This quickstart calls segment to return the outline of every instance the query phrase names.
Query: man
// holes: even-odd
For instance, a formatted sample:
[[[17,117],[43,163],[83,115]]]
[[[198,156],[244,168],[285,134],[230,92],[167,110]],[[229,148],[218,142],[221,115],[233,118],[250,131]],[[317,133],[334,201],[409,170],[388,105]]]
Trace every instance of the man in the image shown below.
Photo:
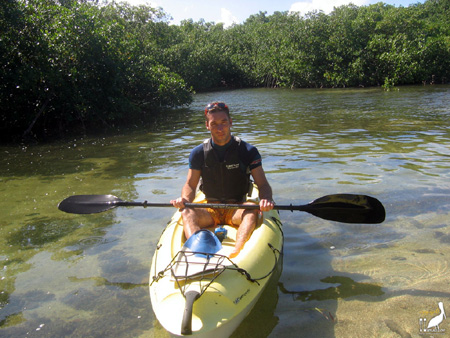
[[[205,111],[206,127],[210,132],[211,138],[192,150],[189,159],[189,169],[186,182],[182,189],[181,197],[170,202],[176,207],[182,210],[185,235],[187,239],[198,230],[223,224],[228,224],[238,227],[235,247],[230,256],[232,258],[237,256],[252,233],[257,223],[259,214],[258,210],[240,209],[218,209],[186,208],[184,204],[194,200],[196,190],[201,178],[201,185],[200,189],[204,192],[209,203],[217,202],[224,203],[242,203],[250,186],[250,173],[259,190],[260,204],[260,211],[268,211],[273,209],[272,190],[266,178],[261,162],[261,156],[255,147],[231,135],[232,120],[230,116],[228,106],[222,102],[214,102],[207,105]]]

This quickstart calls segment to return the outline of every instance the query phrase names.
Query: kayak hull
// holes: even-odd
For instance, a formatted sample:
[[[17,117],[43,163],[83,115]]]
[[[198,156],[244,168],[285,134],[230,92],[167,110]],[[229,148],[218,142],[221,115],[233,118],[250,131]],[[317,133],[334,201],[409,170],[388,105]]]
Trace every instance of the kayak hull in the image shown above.
[[[183,246],[186,240],[183,231],[181,213],[177,210],[161,236],[154,254],[150,274],[150,296],[153,310],[160,324],[171,334],[177,336],[189,335],[215,337],[229,337],[249,313],[259,298],[270,278],[276,271],[282,250],[283,236],[281,225],[277,211],[263,212],[261,221],[237,257],[229,259],[229,255],[234,247],[237,229],[231,226],[224,226],[228,232],[220,250],[212,255],[191,251]],[[247,200],[257,202],[257,190],[253,188],[253,195]],[[201,202],[205,197],[199,192],[195,202]]]

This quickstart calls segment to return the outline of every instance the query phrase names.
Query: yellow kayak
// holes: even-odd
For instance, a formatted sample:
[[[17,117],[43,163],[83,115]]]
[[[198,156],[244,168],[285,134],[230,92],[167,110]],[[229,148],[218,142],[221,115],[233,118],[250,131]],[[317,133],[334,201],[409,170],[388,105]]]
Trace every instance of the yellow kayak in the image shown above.
[[[254,306],[275,270],[280,259],[283,243],[282,225],[277,211],[264,212],[261,221],[237,257],[229,259],[229,255],[234,247],[237,229],[231,226],[223,226],[227,231],[226,237],[221,243],[214,233],[208,230],[201,230],[186,241],[183,231],[182,219],[179,210],[175,213],[160,238],[152,260],[150,275],[150,296],[153,310],[159,322],[171,334],[180,336],[187,335],[210,337],[229,337],[235,330]],[[258,203],[258,193],[256,186],[247,201]],[[199,191],[194,202],[204,202],[204,195]]]

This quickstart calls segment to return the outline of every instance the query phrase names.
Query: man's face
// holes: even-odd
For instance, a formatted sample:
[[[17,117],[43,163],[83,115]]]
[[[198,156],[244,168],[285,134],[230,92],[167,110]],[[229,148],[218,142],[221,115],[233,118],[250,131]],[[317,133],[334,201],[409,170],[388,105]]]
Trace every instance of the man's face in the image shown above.
[[[230,141],[231,137],[231,129],[232,121],[225,112],[216,112],[212,113],[208,113],[207,115],[206,128],[211,132],[211,136],[215,144],[220,145],[224,145]]]

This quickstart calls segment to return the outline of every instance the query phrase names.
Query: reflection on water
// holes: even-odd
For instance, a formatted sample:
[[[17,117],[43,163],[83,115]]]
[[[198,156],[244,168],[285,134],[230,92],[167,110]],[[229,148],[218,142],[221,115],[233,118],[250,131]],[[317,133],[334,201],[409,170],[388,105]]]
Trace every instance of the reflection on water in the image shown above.
[[[97,215],[69,215],[58,211],[56,206],[65,197],[75,194],[114,194],[124,200],[147,200],[151,202],[165,202],[178,196],[185,179],[189,151],[208,136],[201,111],[206,103],[215,100],[224,100],[231,107],[234,134],[257,146],[263,157],[263,164],[279,204],[302,204],[327,194],[352,193],[371,195],[382,201],[387,211],[386,221],[379,225],[345,224],[327,221],[299,212],[281,212],[285,237],[284,263],[278,286],[275,282],[239,329],[244,336],[320,337],[377,336],[419,336],[419,321],[426,311],[435,311],[440,300],[449,307],[449,269],[450,151],[449,86],[403,87],[392,93],[378,89],[310,90],[280,90],[258,89],[198,94],[191,107],[164,113],[148,129],[110,137],[84,138],[42,146],[1,147],[0,167],[2,220],[0,227],[0,336],[5,337],[31,336],[130,337],[168,336],[153,317],[147,287],[149,266],[156,242],[173,211],[169,208],[120,208]],[[441,327],[450,331],[450,321],[444,320]]]

